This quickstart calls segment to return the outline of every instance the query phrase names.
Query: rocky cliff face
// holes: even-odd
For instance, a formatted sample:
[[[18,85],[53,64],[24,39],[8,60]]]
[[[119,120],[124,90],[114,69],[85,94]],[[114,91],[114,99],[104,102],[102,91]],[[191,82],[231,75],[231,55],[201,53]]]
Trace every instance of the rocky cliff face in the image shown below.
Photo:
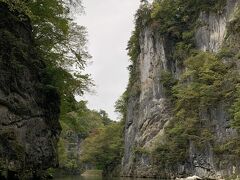
[[[0,167],[1,177],[12,179],[17,178],[24,179],[33,178],[39,176],[42,171],[50,167],[57,165],[56,150],[56,145],[60,131],[60,125],[58,121],[59,115],[59,109],[60,101],[59,96],[54,88],[45,84],[44,79],[46,73],[44,63],[38,54],[34,45],[31,26],[29,20],[25,17],[15,12],[10,12],[8,8],[2,3],[0,3]]]
[[[157,165],[152,160],[151,155],[138,149],[144,149],[150,151],[155,148],[156,143],[164,135],[165,128],[172,119],[170,100],[166,93],[161,80],[161,72],[169,71],[178,80],[185,68],[179,65],[170,59],[171,49],[171,40],[153,30],[152,27],[146,26],[140,33],[139,41],[141,51],[137,61],[136,68],[139,72],[140,95],[128,98],[127,117],[125,131],[125,152],[122,164],[122,176],[150,177],[155,177],[162,176],[159,172]],[[239,36],[229,30],[229,23],[234,20],[237,11],[240,5],[240,1],[236,0],[228,0],[225,8],[221,13],[207,12],[201,12],[198,19],[201,24],[195,31],[195,44],[198,50],[217,53],[225,47],[231,47],[233,51],[239,52]],[[214,152],[212,143],[203,144],[204,148],[199,149],[193,143],[189,142],[188,147],[188,154],[184,163],[180,163],[173,171],[165,168],[165,177],[172,177],[193,175],[197,175],[204,178],[211,178],[216,179],[222,177],[240,174],[240,166],[238,158],[225,154],[218,156]],[[230,127],[230,121],[229,112],[226,108],[223,102],[215,106],[209,111],[201,113],[202,119],[207,119],[209,125],[213,126],[213,134],[215,141],[219,143],[224,142],[228,139],[236,136],[236,131]]]

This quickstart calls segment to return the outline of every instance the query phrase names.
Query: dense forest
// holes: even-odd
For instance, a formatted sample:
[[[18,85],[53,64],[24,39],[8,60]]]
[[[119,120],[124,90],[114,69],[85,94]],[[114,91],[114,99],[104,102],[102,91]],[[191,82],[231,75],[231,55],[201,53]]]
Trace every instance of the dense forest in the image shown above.
[[[127,45],[128,54],[130,59],[129,74],[129,82],[126,90],[116,103],[115,108],[119,116],[117,122],[110,119],[104,110],[92,110],[87,107],[87,101],[77,101],[76,96],[82,96],[94,86],[91,76],[84,71],[91,56],[88,51],[86,28],[74,22],[74,15],[84,13],[81,0],[0,0],[0,75],[0,178],[11,179],[49,178],[61,174],[80,174],[87,170],[102,170],[104,176],[145,177],[171,179],[196,175],[204,179],[238,179],[240,172],[240,145],[239,141],[240,121],[240,78],[239,74],[240,46],[240,0],[155,0],[151,3],[143,0],[135,16],[135,28]]]

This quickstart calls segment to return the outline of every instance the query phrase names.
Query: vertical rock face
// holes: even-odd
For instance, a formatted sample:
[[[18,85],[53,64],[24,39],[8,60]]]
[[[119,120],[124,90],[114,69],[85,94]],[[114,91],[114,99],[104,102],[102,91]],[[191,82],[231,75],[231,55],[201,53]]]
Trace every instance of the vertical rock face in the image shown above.
[[[59,96],[55,89],[48,85],[44,84],[45,65],[35,50],[30,22],[27,18],[15,12],[10,12],[4,4],[0,2],[0,169],[1,175],[10,178],[16,177],[22,179],[38,176],[41,171],[53,166],[57,166],[56,149],[56,145],[61,128],[58,121],[60,101]]]
[[[227,5],[225,9],[221,14],[216,14],[211,12],[209,13],[203,12],[200,14],[199,21],[204,25],[200,26],[196,32],[196,36],[195,37],[196,41],[196,45],[199,50],[206,51],[215,52],[215,53],[219,51],[223,43],[226,36],[227,30],[227,25],[229,21],[233,18],[234,18],[234,10],[236,10],[236,4],[239,2],[236,0],[227,0]]]
[[[153,170],[149,166],[149,158],[146,156],[136,156],[135,150],[136,151],[135,147],[140,148],[151,148],[152,142],[163,132],[161,131],[167,122],[170,118],[168,111],[168,100],[165,98],[162,85],[160,82],[160,77],[161,71],[167,70],[168,66],[167,61],[165,53],[165,44],[164,39],[157,34],[153,33],[150,28],[146,28],[141,35],[140,43],[141,45],[141,53],[139,57],[138,63],[138,67],[140,72],[140,83],[141,93],[139,97],[134,97],[129,100],[128,109],[127,122],[125,130],[125,154],[123,162],[123,171],[124,175],[129,176],[135,175],[139,176],[143,176],[155,175],[150,171]]]
[[[137,68],[139,72],[140,95],[129,98],[126,124],[125,129],[125,152],[122,163],[122,176],[153,177],[159,176],[157,168],[151,161],[151,157],[147,153],[141,152],[141,149],[153,150],[157,139],[158,141],[164,134],[164,127],[166,127],[171,119],[169,100],[164,91],[163,85],[160,80],[162,72],[167,71],[171,72],[178,79],[184,69],[179,67],[171,61],[169,53],[171,48],[170,40],[153,31],[151,27],[145,27],[140,34],[140,42],[141,52],[138,58]],[[215,53],[219,52],[222,47],[232,39],[237,38],[230,35],[226,39],[228,23],[233,19],[237,8],[240,4],[240,0],[228,0],[223,12],[220,14],[201,12],[198,20],[203,24],[195,31],[195,43],[198,50],[207,51]],[[205,149],[200,151],[190,142],[188,161],[185,165],[180,166],[173,172],[166,172],[169,176],[188,175],[197,175],[206,178],[218,178],[224,176],[230,176],[237,172],[240,173],[240,163],[233,164],[227,155],[223,155],[220,160],[215,157],[211,144],[205,144]],[[209,120],[210,124],[214,124],[214,135],[218,142],[223,142],[228,138],[236,136],[236,132],[230,128],[229,122],[230,118],[227,109],[225,109],[224,103],[220,103],[217,107],[211,109],[211,112],[202,112],[202,117]],[[225,159],[224,163],[221,162]]]

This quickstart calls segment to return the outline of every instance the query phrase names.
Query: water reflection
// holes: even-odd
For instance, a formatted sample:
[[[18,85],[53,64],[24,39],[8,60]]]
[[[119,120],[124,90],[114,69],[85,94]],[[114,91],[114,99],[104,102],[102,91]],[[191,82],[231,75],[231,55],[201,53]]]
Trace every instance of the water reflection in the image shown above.
[[[88,177],[84,176],[64,176],[66,177],[54,178],[54,180],[104,180],[104,178],[96,176],[86,176]]]
[[[141,179],[137,178],[139,179],[129,178],[112,178],[108,179],[103,177],[97,176],[65,176],[67,177],[55,178],[53,179],[56,180],[154,180],[152,179],[145,179],[147,178],[143,179]]]

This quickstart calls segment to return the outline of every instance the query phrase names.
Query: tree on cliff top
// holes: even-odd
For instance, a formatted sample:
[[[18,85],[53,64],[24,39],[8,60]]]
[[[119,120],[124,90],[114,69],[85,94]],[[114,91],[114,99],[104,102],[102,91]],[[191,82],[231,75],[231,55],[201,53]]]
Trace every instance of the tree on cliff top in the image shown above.
[[[63,99],[65,99],[69,96],[76,94],[82,95],[87,88],[90,82],[89,75],[83,74],[87,59],[91,58],[86,47],[87,40],[86,37],[87,33],[85,27],[77,25],[71,18],[71,7],[79,6],[79,12],[82,12],[81,0],[8,0],[0,0],[8,4],[11,10],[16,10],[26,14],[29,16],[32,22],[34,36],[39,52],[47,65],[47,72],[48,76],[46,78],[47,83],[57,87]]]

